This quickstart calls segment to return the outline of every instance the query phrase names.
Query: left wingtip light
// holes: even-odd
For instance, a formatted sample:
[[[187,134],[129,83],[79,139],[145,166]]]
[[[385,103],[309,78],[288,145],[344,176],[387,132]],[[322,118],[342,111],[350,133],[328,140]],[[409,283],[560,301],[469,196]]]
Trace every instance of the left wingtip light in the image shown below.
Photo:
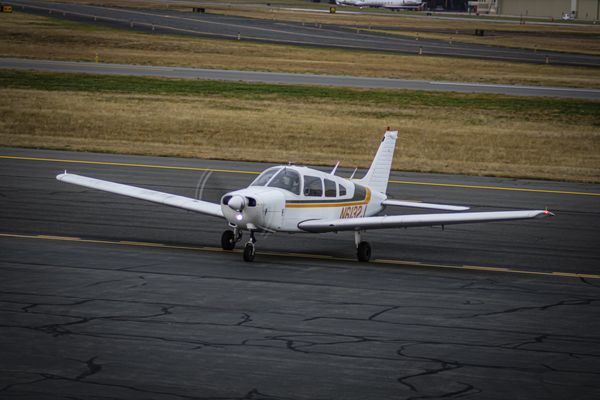
[[[545,209],[541,215],[541,217],[554,217],[555,215],[555,214],[551,212],[547,209]]]

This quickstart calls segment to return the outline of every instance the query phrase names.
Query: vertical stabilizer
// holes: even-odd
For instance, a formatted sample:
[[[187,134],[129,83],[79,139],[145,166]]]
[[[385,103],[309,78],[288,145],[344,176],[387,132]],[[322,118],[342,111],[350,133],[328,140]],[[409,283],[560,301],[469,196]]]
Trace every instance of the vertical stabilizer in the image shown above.
[[[386,192],[396,143],[398,132],[396,131],[386,131],[382,141],[369,169],[365,176],[358,182],[382,193]]]

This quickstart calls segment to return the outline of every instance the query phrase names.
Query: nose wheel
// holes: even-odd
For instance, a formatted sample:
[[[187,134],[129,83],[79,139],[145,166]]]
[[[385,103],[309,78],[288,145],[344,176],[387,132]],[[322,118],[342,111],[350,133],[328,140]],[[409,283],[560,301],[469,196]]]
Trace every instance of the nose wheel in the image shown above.
[[[252,262],[254,260],[255,256],[255,244],[256,240],[254,236],[254,232],[250,230],[250,239],[246,244],[244,249],[243,256],[244,261],[248,262]]]
[[[247,242],[245,246],[243,254],[243,257],[244,261],[248,262],[252,262],[254,260],[255,256],[255,247],[254,243],[250,242]]]

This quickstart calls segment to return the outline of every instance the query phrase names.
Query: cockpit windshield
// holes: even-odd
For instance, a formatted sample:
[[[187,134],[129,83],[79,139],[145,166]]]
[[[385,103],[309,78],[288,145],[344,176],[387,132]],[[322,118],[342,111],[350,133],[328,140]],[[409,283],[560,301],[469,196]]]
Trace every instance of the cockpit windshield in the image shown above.
[[[281,168],[279,167],[273,167],[275,168],[271,168],[264,171],[252,182],[250,186],[266,186],[266,185],[269,181]]]
[[[279,188],[287,190],[297,195],[301,194],[300,193],[300,176],[298,172],[292,169],[287,168],[283,167],[277,174],[266,186]]]

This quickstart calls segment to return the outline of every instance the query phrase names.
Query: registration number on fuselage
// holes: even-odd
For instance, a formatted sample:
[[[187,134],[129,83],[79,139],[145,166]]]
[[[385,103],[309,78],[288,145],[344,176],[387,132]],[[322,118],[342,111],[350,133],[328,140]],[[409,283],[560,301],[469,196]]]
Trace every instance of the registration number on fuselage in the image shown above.
[[[356,218],[361,216],[363,212],[363,205],[354,205],[356,206],[351,206],[343,207],[341,211],[340,216],[341,219],[352,218]]]

